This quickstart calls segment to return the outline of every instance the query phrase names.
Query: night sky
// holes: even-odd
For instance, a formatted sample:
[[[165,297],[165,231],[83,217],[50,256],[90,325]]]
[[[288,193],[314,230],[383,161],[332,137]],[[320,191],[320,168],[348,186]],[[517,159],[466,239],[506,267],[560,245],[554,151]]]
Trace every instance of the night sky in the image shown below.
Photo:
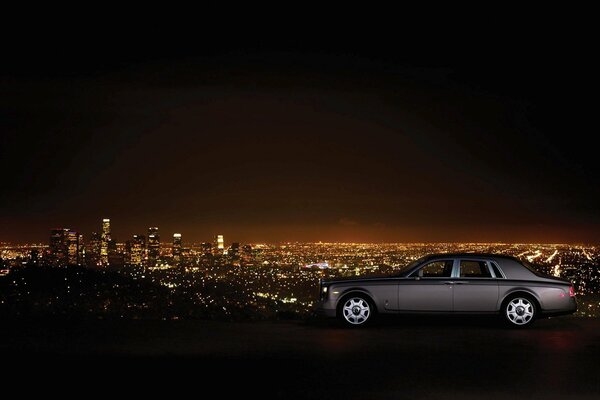
[[[214,26],[168,34],[153,29],[82,32],[67,28],[47,34],[32,29],[7,46],[1,72],[0,242],[46,241],[52,227],[70,227],[88,235],[100,229],[101,218],[110,217],[115,237],[121,242],[156,225],[164,238],[181,231],[185,241],[208,241],[217,233],[224,234],[227,242],[336,241],[427,241],[600,242],[598,150],[585,139],[596,127],[587,123],[594,107],[585,94],[590,88],[589,45],[578,32],[547,31],[545,26],[533,32],[503,32],[499,35],[427,36],[397,31],[366,35],[360,32],[322,36],[271,34],[268,41],[240,31],[216,36]]]

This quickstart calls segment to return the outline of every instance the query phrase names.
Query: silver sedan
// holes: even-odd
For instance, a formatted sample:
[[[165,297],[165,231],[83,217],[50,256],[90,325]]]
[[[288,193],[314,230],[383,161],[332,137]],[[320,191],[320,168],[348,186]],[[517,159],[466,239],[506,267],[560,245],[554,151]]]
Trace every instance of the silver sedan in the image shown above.
[[[575,313],[577,306],[573,285],[569,281],[539,274],[526,263],[513,257],[501,255],[464,253],[466,254],[438,254],[425,257],[410,264],[398,274],[382,278],[370,278],[324,281],[320,282],[320,312],[328,316],[340,318],[347,326],[362,326],[371,321],[376,314],[422,313],[500,314],[511,327],[526,327],[539,317]]]

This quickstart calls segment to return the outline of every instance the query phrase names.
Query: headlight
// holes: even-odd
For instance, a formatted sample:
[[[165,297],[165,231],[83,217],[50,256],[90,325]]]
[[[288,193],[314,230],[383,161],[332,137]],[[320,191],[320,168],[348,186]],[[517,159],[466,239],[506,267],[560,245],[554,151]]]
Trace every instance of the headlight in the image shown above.
[[[326,298],[328,292],[328,288],[327,286],[323,286],[322,288],[321,286],[320,299],[323,300]]]

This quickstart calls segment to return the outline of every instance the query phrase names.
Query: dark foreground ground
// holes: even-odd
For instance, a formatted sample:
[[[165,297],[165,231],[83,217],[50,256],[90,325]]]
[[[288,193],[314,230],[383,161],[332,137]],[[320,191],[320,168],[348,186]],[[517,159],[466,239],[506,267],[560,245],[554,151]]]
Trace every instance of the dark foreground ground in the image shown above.
[[[389,318],[365,329],[349,330],[327,321],[235,323],[202,321],[125,321],[47,322],[2,321],[0,352],[4,383],[12,385],[24,382],[23,388],[74,397],[104,395],[158,396],[204,398],[227,398],[232,394],[241,394],[246,398],[257,393],[262,398],[344,398],[351,399],[448,398],[536,398],[551,399],[584,398],[597,399],[600,395],[600,320],[565,317],[538,321],[530,330],[507,330],[488,318],[429,318]],[[79,384],[87,391],[80,393]]]

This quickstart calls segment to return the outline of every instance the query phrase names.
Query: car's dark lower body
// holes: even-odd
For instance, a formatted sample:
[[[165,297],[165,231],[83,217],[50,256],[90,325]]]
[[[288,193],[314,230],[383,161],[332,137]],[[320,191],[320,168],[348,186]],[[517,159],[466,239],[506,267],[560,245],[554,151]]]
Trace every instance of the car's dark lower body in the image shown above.
[[[506,310],[504,307],[498,310],[486,312],[478,311],[438,311],[394,310],[383,310],[379,314],[390,315],[454,315],[458,316],[493,315],[504,317],[506,316]],[[577,311],[577,303],[575,297],[571,297],[568,304],[565,308],[549,310],[542,308],[533,312],[530,319],[521,324],[517,323],[516,326],[523,326],[528,325],[536,319],[573,314]],[[339,307],[336,308],[326,307],[327,302],[323,302],[316,310],[317,316],[333,318],[336,317],[342,318],[343,309]],[[537,306],[537,303],[532,303],[533,307]],[[523,298],[522,301],[527,301],[527,298]],[[519,300],[518,296],[514,299]],[[512,322],[509,318],[509,322]]]
[[[571,297],[569,307],[565,309],[551,310],[542,310],[541,312],[541,316],[544,317],[550,317],[568,315],[572,314],[576,312],[578,308],[576,299],[575,297]]]

